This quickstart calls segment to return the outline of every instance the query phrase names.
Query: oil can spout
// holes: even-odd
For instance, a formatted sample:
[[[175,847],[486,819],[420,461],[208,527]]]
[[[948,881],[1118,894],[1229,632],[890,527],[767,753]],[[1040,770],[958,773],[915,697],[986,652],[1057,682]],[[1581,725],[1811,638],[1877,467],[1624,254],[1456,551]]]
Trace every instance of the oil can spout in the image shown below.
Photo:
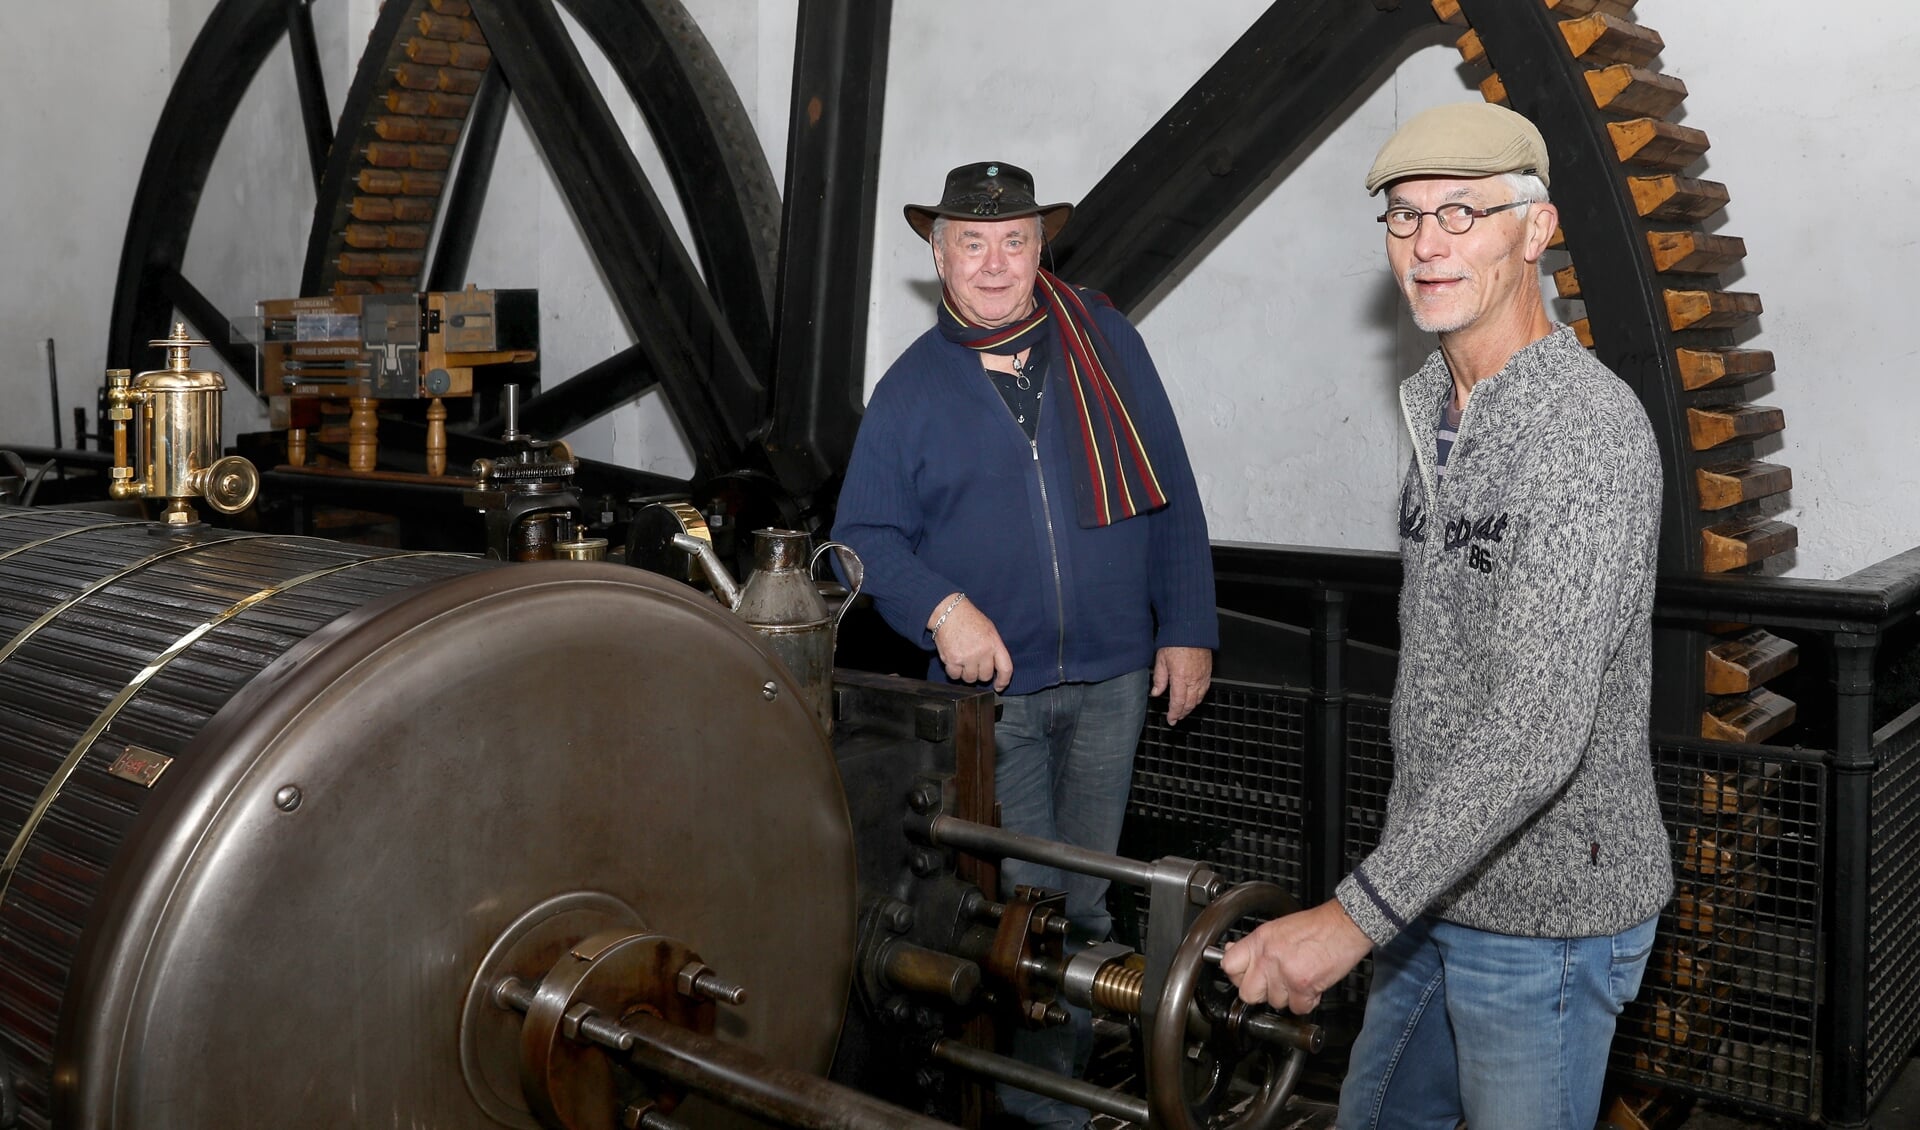
[[[674,534],[671,539],[673,544],[699,562],[719,598],[730,610],[738,608],[741,594],[740,586],[729,573],[708,540],[682,532]]]

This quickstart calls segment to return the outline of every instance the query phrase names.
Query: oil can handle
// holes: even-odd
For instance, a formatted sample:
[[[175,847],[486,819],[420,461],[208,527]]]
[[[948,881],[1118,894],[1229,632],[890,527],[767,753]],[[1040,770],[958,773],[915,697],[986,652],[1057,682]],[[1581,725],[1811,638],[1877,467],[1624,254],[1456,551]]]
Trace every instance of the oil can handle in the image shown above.
[[[840,621],[859,593],[864,580],[864,566],[856,551],[843,543],[830,541],[818,546],[809,562],[809,577],[811,578],[817,569],[818,560],[829,550],[836,550],[835,556],[851,585],[851,589],[835,614],[833,624],[836,634]]]

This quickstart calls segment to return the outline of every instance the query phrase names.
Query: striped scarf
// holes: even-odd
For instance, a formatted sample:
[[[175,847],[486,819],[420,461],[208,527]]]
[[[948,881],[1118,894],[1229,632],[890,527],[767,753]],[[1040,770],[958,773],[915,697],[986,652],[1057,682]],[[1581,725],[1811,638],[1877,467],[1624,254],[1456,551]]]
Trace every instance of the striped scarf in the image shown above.
[[[1130,380],[1095,321],[1086,300],[1112,306],[1105,294],[1071,286],[1042,268],[1037,275],[1035,312],[1022,320],[996,328],[981,327],[964,318],[946,292],[938,317],[943,337],[979,352],[1012,355],[1034,344],[1050,326],[1057,330],[1058,354],[1064,359],[1074,424],[1084,458],[1073,462],[1078,524],[1084,528],[1102,527],[1164,506],[1168,498],[1157,478],[1144,441],[1127,408]]]

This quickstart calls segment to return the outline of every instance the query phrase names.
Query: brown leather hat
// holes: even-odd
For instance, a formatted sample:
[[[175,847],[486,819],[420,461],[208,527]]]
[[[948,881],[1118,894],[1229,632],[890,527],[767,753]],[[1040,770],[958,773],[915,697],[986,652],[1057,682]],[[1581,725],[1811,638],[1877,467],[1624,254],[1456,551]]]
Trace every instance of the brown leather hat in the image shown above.
[[[1026,170],[1001,162],[981,162],[957,167],[948,173],[942,201],[932,205],[906,205],[904,211],[907,221],[922,238],[930,240],[933,221],[936,217],[1008,220],[1036,214],[1041,215],[1044,239],[1052,240],[1068,220],[1073,207],[1067,203],[1043,205],[1036,203],[1032,178]]]

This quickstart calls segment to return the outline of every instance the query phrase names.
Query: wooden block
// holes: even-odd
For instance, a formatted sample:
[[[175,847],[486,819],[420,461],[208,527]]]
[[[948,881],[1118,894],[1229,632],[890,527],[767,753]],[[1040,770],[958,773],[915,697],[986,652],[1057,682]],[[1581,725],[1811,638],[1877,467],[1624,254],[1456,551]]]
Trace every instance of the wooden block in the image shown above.
[[[1685,389],[1692,390],[1713,386],[1739,384],[1772,373],[1774,369],[1774,358],[1769,350],[1744,349],[1711,350],[1677,349],[1676,354],[1679,370]]]
[[[1482,66],[1487,65],[1487,58],[1484,46],[1476,30],[1469,29],[1457,39],[1456,46],[1464,62],[1470,65]]]
[[[469,70],[484,71],[491,64],[492,58],[490,49],[483,43],[464,41],[451,45],[451,57],[448,65]]]
[[[459,124],[441,119],[394,115],[380,115],[375,122],[375,133],[386,141],[425,143],[439,145],[452,145],[458,141]]]
[[[442,92],[467,96],[474,94],[478,89],[482,73],[455,67],[437,67],[437,80],[436,89]]]
[[[1584,63],[1593,66],[1624,63],[1633,66],[1642,66],[1657,57],[1664,44],[1657,31],[1597,10],[1591,15],[1561,21],[1560,29],[1574,57]]]
[[[411,197],[404,196],[393,199],[394,220],[411,223],[430,223],[433,219],[436,201],[433,197]]]
[[[1548,246],[1549,250],[1564,250],[1566,245],[1564,228],[1556,224],[1555,230],[1550,238]]]
[[[1636,0],[1545,0],[1546,6],[1563,18],[1583,17],[1596,13],[1609,14],[1623,19],[1629,16]]]
[[[368,164],[378,168],[407,168],[411,161],[410,147],[404,144],[384,141],[373,141],[368,143],[363,151],[364,158]]]
[[[1762,687],[1743,695],[1713,699],[1702,717],[1701,736],[1710,740],[1750,743],[1762,742],[1791,724],[1795,719],[1797,708],[1793,702]]]
[[[1620,162],[1651,166],[1662,169],[1679,170],[1699,159],[1710,146],[1705,132],[1667,122],[1659,118],[1647,117],[1609,123],[1607,127]]]
[[[1458,0],[1431,0],[1431,6],[1437,18],[1442,22],[1459,26],[1466,26],[1467,22],[1466,18],[1460,7]]]
[[[397,224],[386,227],[387,246],[398,249],[422,249],[426,246],[430,229],[423,225],[408,225]]]
[[[1663,174],[1654,176],[1637,176],[1628,178],[1629,189],[1639,213],[1644,218],[1662,221],[1699,222],[1726,205],[1731,197],[1725,185],[1717,182]]]
[[[394,68],[394,81],[400,88],[416,91],[431,91],[439,89],[440,77],[442,68],[423,64],[403,63]]]
[[[387,276],[397,276],[411,279],[419,276],[423,266],[423,259],[422,255],[389,252],[379,256],[380,264],[379,274]]]
[[[1572,299],[1581,297],[1580,285],[1574,265],[1570,265],[1553,272],[1553,277],[1558,297],[1565,299]]]
[[[449,146],[415,144],[410,146],[410,166],[415,169],[434,170],[444,170],[449,166],[453,149]]]
[[[1717,275],[1745,257],[1745,242],[1737,237],[1714,235],[1687,230],[1664,232],[1648,232],[1647,239],[1656,271],[1677,274]]]
[[[1480,82],[1478,87],[1485,101],[1497,105],[1507,106],[1509,101],[1507,92],[1503,81],[1497,72],[1490,74]]]
[[[1590,319],[1585,317],[1574,320],[1570,325],[1581,344],[1588,349],[1594,349],[1594,341],[1591,330]]]
[[[357,183],[361,192],[374,195],[393,195],[401,192],[403,183],[401,174],[391,170],[372,168],[364,168],[358,174]]]
[[[352,278],[335,280],[333,290],[334,294],[341,296],[362,295],[376,292],[376,287],[374,283],[364,279]]]
[[[453,42],[443,40],[415,36],[408,39],[405,50],[409,62],[431,66],[445,66],[451,64]]]
[[[388,246],[388,228],[383,224],[350,223],[345,226],[342,234],[343,242],[349,247],[357,249],[376,249]]]
[[[339,255],[337,265],[342,274],[353,276],[376,276],[380,274],[381,256],[376,253],[355,253],[350,252]],[[322,442],[326,442],[323,436]]]
[[[1753,517],[1728,522],[1702,529],[1702,545],[1705,571],[1724,572],[1754,564],[1797,546],[1797,529],[1789,524],[1764,518]]]
[[[1754,461],[1740,461],[1702,467],[1695,470],[1700,509],[1709,511],[1753,501],[1789,490],[1792,485],[1791,469],[1784,466]]]
[[[1701,817],[1716,820],[1744,820],[1757,814],[1763,803],[1774,794],[1780,771],[1780,762],[1751,761],[1731,770],[1702,769],[1695,780],[1686,783],[1688,795]]]
[[[1602,112],[1618,116],[1665,118],[1680,106],[1689,92],[1680,79],[1624,63],[1586,72],[1585,77],[1596,106]]]
[[[1695,450],[1704,451],[1737,440],[1750,439],[1780,431],[1784,425],[1784,413],[1776,407],[1757,404],[1729,404],[1687,408],[1687,417],[1690,439]]]
[[[380,223],[394,220],[394,201],[391,197],[357,195],[353,198],[350,208],[352,216],[357,220]]]
[[[444,185],[444,176],[435,172],[409,170],[400,175],[399,194],[413,196],[439,196]]]
[[[457,41],[465,39],[470,41],[479,34],[478,27],[471,19],[432,11],[424,11],[417,22],[419,34],[430,39]]]
[[[1667,290],[1664,295],[1671,329],[1676,331],[1733,328],[1743,324],[1762,312],[1761,298],[1756,293],[1701,290]]]
[[[431,8],[437,13],[444,15],[466,18],[471,16],[471,8],[466,0],[429,0]]]
[[[1720,642],[1707,649],[1705,663],[1705,689],[1710,694],[1743,694],[1759,687],[1774,677],[1797,666],[1798,645],[1761,629],[1754,629],[1736,638]]]

